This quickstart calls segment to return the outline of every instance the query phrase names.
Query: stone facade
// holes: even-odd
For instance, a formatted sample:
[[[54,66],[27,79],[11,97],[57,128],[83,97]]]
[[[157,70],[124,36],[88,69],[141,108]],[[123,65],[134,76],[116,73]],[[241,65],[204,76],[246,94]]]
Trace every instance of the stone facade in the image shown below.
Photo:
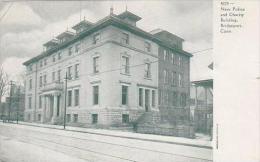
[[[62,123],[64,119],[65,95],[64,97],[65,83],[64,79],[66,74],[71,73],[71,77],[67,82],[67,102],[66,121],[69,123],[75,123],[101,125],[122,125],[133,122],[146,111],[145,105],[139,106],[138,100],[139,96],[138,92],[140,88],[148,92],[148,96],[143,95],[143,100],[148,102],[147,111],[158,111],[157,100],[155,96],[152,99],[152,91],[157,97],[158,73],[158,45],[155,43],[133,33],[112,25],[108,25],[79,40],[72,43],[65,47],[58,50],[27,65],[26,105],[25,120],[47,123]],[[127,92],[126,103],[122,104],[122,86],[127,87]],[[129,61],[127,67],[129,71],[125,73],[122,60],[122,57],[127,57]],[[98,86],[98,102],[94,103],[93,87]],[[149,77],[145,77],[145,66],[147,62],[150,66],[151,72]],[[151,51],[148,52],[144,50],[144,42],[149,41],[151,45]],[[98,72],[94,72],[94,58],[98,57]],[[100,35],[99,41],[93,44],[93,38],[96,33]],[[122,38],[126,33],[128,37],[128,42],[122,42]],[[79,98],[75,99],[77,90]],[[77,74],[74,72],[77,66]]]
[[[164,63],[160,58],[164,48],[171,50],[177,47],[167,44],[163,44],[165,40],[161,40],[154,35],[140,29],[136,26],[136,22],[142,18],[127,11],[119,15],[111,14],[98,22],[92,23],[85,20],[74,26],[75,34],[67,31],[56,37],[58,38],[45,43],[46,51],[24,63],[27,68],[26,83],[26,100],[25,121],[59,124],[63,123],[66,116],[66,122],[70,125],[91,126],[98,126],[102,127],[134,125],[140,118],[149,112],[155,112],[159,115],[158,96],[158,87],[163,87],[161,80],[162,67]],[[178,48],[179,54],[185,61],[185,67],[178,70],[185,74],[185,82],[189,82],[189,57],[192,55]],[[190,89],[181,87],[177,89],[188,94]],[[67,89],[66,104],[66,115],[65,115],[65,89]],[[67,75],[67,85],[64,79]]]

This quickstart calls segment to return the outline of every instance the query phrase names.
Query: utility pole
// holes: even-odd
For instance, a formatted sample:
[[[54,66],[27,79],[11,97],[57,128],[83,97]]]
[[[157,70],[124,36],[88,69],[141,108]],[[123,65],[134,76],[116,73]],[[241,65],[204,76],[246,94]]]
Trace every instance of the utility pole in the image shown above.
[[[11,79],[10,84],[10,90],[9,99],[9,103],[8,116],[8,123],[10,120],[11,110],[12,96],[12,90],[13,82]]]
[[[67,73],[66,71],[66,77],[64,78],[65,82],[65,91],[64,95],[65,93],[64,104],[64,130],[66,127],[66,115],[67,101],[66,102],[67,94],[67,82],[68,78]]]
[[[17,100],[17,104],[16,117],[16,123],[18,124],[19,119],[19,115],[20,101],[20,89],[21,91],[20,87],[21,88],[19,85],[18,91]]]

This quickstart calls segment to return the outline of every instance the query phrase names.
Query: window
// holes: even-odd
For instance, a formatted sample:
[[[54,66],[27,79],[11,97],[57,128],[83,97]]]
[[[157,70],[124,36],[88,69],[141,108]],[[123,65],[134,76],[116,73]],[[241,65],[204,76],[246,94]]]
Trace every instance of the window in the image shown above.
[[[171,74],[171,83],[174,87],[175,85],[175,74],[173,73],[176,73],[172,71]]]
[[[99,71],[99,56],[97,56],[93,58],[93,67],[94,73],[98,73]]]
[[[31,91],[32,87],[32,79],[30,79],[29,82],[29,88]]]
[[[42,108],[42,96],[39,96],[39,109]]]
[[[183,93],[181,95],[181,106],[184,107],[186,106],[186,95],[187,94]]]
[[[73,114],[73,121],[74,123],[78,122],[78,114]]]
[[[68,50],[68,55],[71,56],[72,54],[72,47],[69,47]]]
[[[41,121],[41,114],[38,114],[38,121]]]
[[[124,86],[123,84],[122,89],[122,105],[127,105],[128,101],[128,86]]]
[[[163,50],[164,58],[165,62],[167,59],[167,51],[165,50]]]
[[[94,34],[93,39],[93,43],[96,44],[100,41],[100,35],[101,34],[98,33]]]
[[[56,61],[56,57],[57,56],[53,55],[52,60],[54,63]]]
[[[158,104],[161,105],[162,96],[162,92],[159,88],[158,93],[159,97],[158,100]]]
[[[151,44],[149,42],[145,42],[145,51],[147,52],[151,52]]]
[[[41,59],[40,63],[40,67],[44,66],[43,65],[43,61]]]
[[[75,67],[75,79],[78,78],[79,78],[79,64],[76,64]]]
[[[178,81],[179,87],[185,86],[183,84],[183,74],[179,74]]]
[[[184,67],[185,63],[184,57],[181,57],[181,65],[179,66]]]
[[[122,114],[122,123],[129,123],[129,114]]]
[[[59,83],[61,80],[61,70],[58,70],[57,73],[57,79]]]
[[[164,70],[163,74],[164,82],[165,83],[167,83],[167,79],[168,81],[167,77],[168,79],[167,74],[167,70]]]
[[[75,47],[75,53],[79,53],[80,49],[80,44],[76,44]]]
[[[31,109],[32,107],[32,97],[28,97],[28,108]]]
[[[172,101],[173,103],[172,104],[173,106],[177,106],[177,102],[178,98],[177,100],[178,95],[177,92],[174,91],[173,93],[173,97]]]
[[[171,53],[171,61],[173,65],[175,61],[174,54],[174,53]]]
[[[155,107],[155,90],[152,90],[152,106]]]
[[[151,78],[151,64],[149,63],[145,63],[145,77],[147,78]]]
[[[67,106],[72,106],[72,90],[69,90],[68,93],[68,102]]]
[[[44,59],[44,65],[47,65],[47,59]]]
[[[143,104],[143,89],[141,88],[139,88],[139,106],[141,106],[142,108]]]
[[[55,79],[55,72],[52,72],[52,80],[54,83]]]
[[[68,71],[67,74],[69,76],[66,76],[70,79],[72,79],[72,66],[69,66],[67,70]]]
[[[129,68],[129,57],[125,56],[122,56],[122,69],[124,74],[129,74],[130,73]]]
[[[75,89],[74,92],[74,102],[75,106],[78,106],[79,104],[79,89]]]
[[[168,93],[168,91],[165,91],[164,94],[164,103],[162,104],[167,105],[168,105],[169,98]]]
[[[31,118],[30,114],[28,114],[28,115],[28,119],[30,122]]]
[[[93,104],[95,105],[99,104],[99,86],[93,86]]]
[[[122,42],[121,43],[125,44],[129,44],[129,35],[125,33],[123,33],[122,36]]]
[[[98,123],[98,114],[92,114],[92,124],[94,124]]]
[[[61,52],[59,52],[58,55],[58,60],[61,60],[62,56],[61,57]]]
[[[45,73],[44,78],[44,84],[47,84],[47,75]]]
[[[42,77],[41,75],[39,81],[40,81],[39,86],[42,87],[43,82]]]
[[[178,56],[178,66],[181,66],[181,60],[182,60],[181,56]]]
[[[71,122],[71,115],[70,114],[66,114],[66,122]]]

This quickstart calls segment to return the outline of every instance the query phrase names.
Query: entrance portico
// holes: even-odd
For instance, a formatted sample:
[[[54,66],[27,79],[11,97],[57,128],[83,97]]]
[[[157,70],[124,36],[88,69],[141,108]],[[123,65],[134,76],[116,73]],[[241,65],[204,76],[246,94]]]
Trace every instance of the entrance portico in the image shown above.
[[[60,103],[61,95],[60,93],[51,93],[49,94],[44,94],[44,104],[43,115],[42,122],[49,122],[54,123],[58,122],[58,118],[60,118],[61,111],[60,107]]]
[[[40,122],[47,123],[55,123],[59,122],[62,118],[61,115],[62,112],[61,107],[62,85],[60,84],[55,84],[55,86],[48,85],[42,90],[43,102],[43,114],[42,121]]]

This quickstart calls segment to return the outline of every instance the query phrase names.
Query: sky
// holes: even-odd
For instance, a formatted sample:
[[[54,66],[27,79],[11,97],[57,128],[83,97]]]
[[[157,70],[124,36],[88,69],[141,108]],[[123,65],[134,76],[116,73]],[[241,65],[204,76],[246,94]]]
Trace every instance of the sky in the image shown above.
[[[33,1],[11,2],[0,2],[0,63],[13,79],[19,79],[16,76],[24,72],[25,68],[22,63],[31,58],[40,54],[43,50],[42,44],[68,29],[72,31],[71,27],[77,23],[85,17],[85,19],[94,22],[98,21],[109,14],[111,5],[113,6],[115,15],[125,11],[127,5],[127,10],[143,18],[137,24],[138,27],[148,32],[154,29],[161,28],[181,37],[185,40],[184,46],[184,50],[192,53],[201,50],[212,48],[213,31],[212,30],[212,0],[197,0],[169,1],[165,0],[141,1],[131,1],[123,0],[121,1],[44,1]],[[207,67],[212,61],[212,49],[204,52],[195,53],[191,60],[191,80],[196,80],[212,78],[212,71]]]

